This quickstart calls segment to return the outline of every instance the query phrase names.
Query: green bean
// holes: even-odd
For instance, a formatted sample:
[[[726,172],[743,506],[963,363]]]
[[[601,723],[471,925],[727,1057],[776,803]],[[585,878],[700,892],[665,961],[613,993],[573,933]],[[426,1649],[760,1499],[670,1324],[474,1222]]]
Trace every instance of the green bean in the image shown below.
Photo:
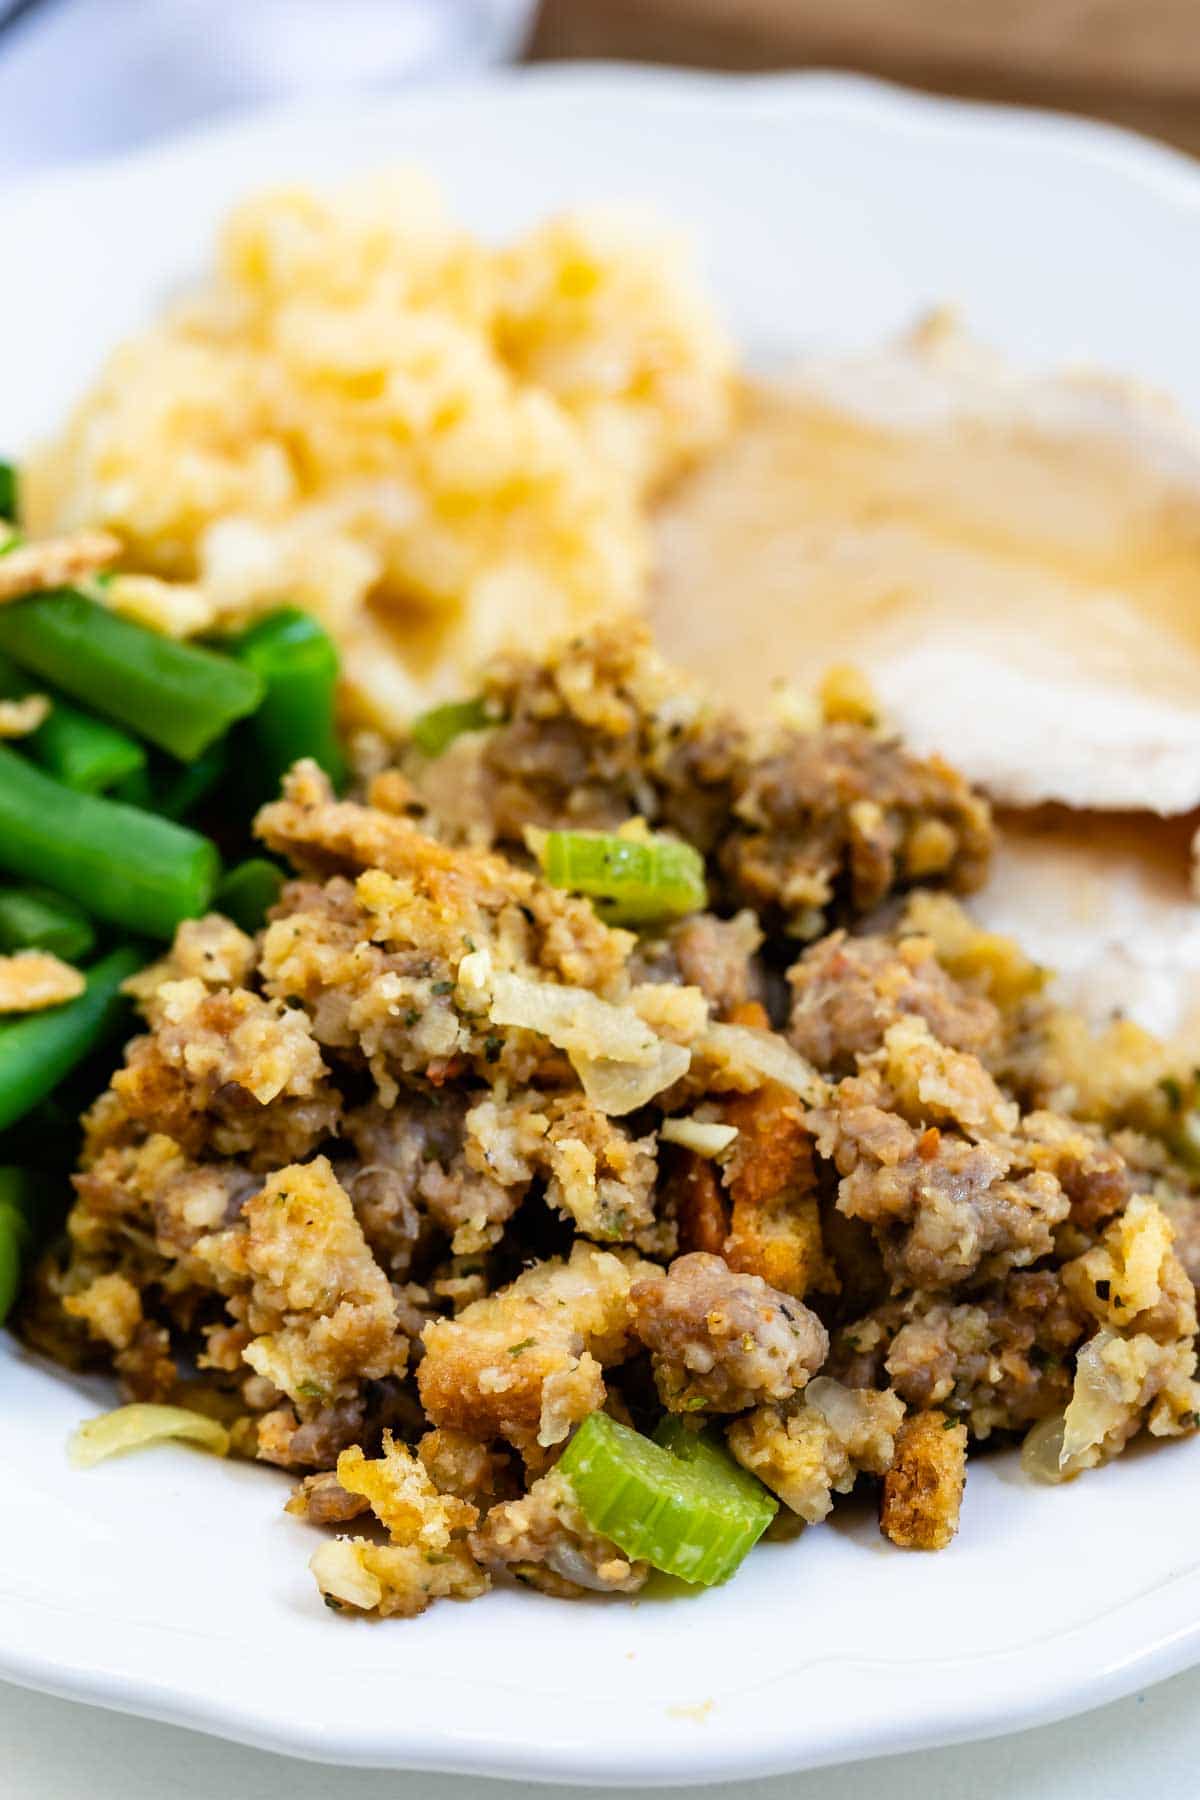
[[[45,1180],[22,1166],[0,1165],[0,1211],[7,1211],[17,1217],[31,1230],[43,1208]]]
[[[5,461],[0,460],[0,519],[16,524],[18,516],[18,478],[15,466]]]
[[[304,613],[290,607],[265,618],[229,643],[231,653],[262,680],[264,697],[248,728],[256,746],[260,771],[272,793],[294,762],[304,756],[314,758],[338,787],[345,780],[346,764],[336,729],[335,710],[338,657],[333,642],[319,624]]]
[[[214,899],[214,906],[247,932],[253,933],[263,925],[269,907],[277,900],[284,878],[282,871],[273,863],[264,858],[250,858],[235,866],[218,885]]]
[[[86,907],[93,916],[152,937],[169,937],[181,920],[205,912],[219,872],[219,857],[210,841],[184,826],[108,799],[71,792],[7,747],[0,746],[0,865],[19,877],[51,886]]]
[[[113,785],[109,793],[110,798],[144,810],[155,810],[156,800],[148,766],[143,766]]]
[[[98,1067],[104,1060],[102,1048],[93,1059],[86,1059],[45,1099],[35,1105],[10,1129],[0,1135],[0,1157],[35,1172],[39,1182],[51,1177],[64,1183],[78,1161],[82,1138],[80,1113],[90,1102],[107,1075],[107,1069]]]
[[[119,616],[74,590],[64,589],[12,602],[0,609],[0,647],[15,660],[107,717],[139,734],[184,762],[197,756],[237,720],[256,709],[264,688],[254,670],[214,651],[167,638]]]
[[[52,709],[44,723],[22,740],[20,745],[67,786],[86,792],[100,792],[128,779],[146,767],[146,752],[138,742],[111,724],[73,706],[54,692],[48,693]],[[0,698],[17,699],[45,690],[45,685],[19,668],[6,657],[0,654]]]
[[[45,1180],[20,1167],[4,1166],[0,1168],[0,1326],[4,1323],[19,1293],[22,1264],[34,1243],[39,1223],[44,1223]]]
[[[95,943],[95,931],[85,912],[74,903],[48,889],[29,886],[0,889],[0,952],[9,953],[30,949],[46,950],[68,961],[80,960],[91,952]]]
[[[82,996],[61,1006],[7,1020],[0,1025],[0,1132],[7,1129],[50,1093],[61,1079],[108,1036],[118,1022],[122,1010],[121,983],[138,969],[143,958],[134,948],[125,946],[100,959],[86,972],[87,986]]]
[[[181,767],[173,767],[162,782],[151,786],[153,809],[174,820],[183,820],[209,795],[229,770],[230,754],[228,740],[221,738],[211,745],[192,761]]]
[[[500,722],[499,716],[493,718],[483,697],[444,703],[421,714],[411,723],[410,734],[413,745],[425,758],[437,758],[460,735],[485,729]]]
[[[30,1228],[24,1216],[13,1207],[0,1201],[0,1325],[4,1324],[20,1292],[22,1263],[31,1235]]]

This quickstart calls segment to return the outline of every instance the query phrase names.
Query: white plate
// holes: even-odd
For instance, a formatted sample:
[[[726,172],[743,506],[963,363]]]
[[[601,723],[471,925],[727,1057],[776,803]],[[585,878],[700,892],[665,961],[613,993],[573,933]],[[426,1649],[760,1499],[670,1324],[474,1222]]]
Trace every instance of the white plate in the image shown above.
[[[0,1674],[28,1684],[330,1761],[612,1783],[725,1780],[1002,1731],[1101,1703],[1200,1658],[1200,1557],[1193,1518],[1200,1440],[1127,1458],[1065,1491],[1031,1490],[1008,1457],[972,1467],[959,1541],[932,1559],[890,1550],[867,1513],[851,1511],[792,1545],[762,1548],[727,1589],[694,1597],[565,1606],[525,1592],[498,1592],[467,1609],[443,1604],[415,1623],[377,1626],[327,1618],[305,1570],[308,1532],[280,1512],[284,1484],[270,1472],[167,1449],[78,1476],[65,1467],[63,1440],[95,1395],[2,1342],[0,1359]],[[912,98],[864,83],[818,76],[747,81],[572,70],[519,75],[478,88],[268,117],[127,161],[0,190],[4,325],[0,438],[17,448],[53,423],[113,338],[147,315],[194,264],[219,213],[247,187],[272,178],[318,178],[411,157],[440,173],[469,223],[502,234],[562,203],[633,197],[694,231],[713,282],[750,356],[762,362],[804,346],[867,344],[904,325],[921,306],[954,298],[981,337],[1034,367],[1081,355],[1173,390],[1199,418],[1200,178],[1184,160],[1106,129]]]

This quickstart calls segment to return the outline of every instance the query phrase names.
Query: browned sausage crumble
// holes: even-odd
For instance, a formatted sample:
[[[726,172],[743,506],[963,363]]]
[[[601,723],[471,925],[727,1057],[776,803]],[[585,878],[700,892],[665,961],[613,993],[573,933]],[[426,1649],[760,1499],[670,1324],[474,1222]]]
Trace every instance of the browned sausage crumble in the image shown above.
[[[1123,1079],[1111,1045],[1091,1048],[1107,1079],[1082,1080],[1081,1028],[1047,1006],[1039,972],[1012,945],[979,931],[945,889],[969,890],[984,874],[991,830],[986,806],[943,764],[918,761],[870,725],[834,718],[811,730],[746,728],[673,679],[634,629],[576,639],[543,665],[505,657],[484,681],[497,721],[429,761],[412,751],[345,800],[312,765],[297,765],[257,831],[297,872],[255,938],[216,916],[183,925],[168,956],[132,984],[147,1025],[92,1111],[65,1243],[46,1260],[22,1324],[31,1341],[70,1361],[111,1366],[127,1396],[196,1405],[228,1423],[236,1450],[295,1472],[291,1510],[316,1525],[352,1528],[313,1557],[318,1586],[333,1609],[411,1616],[440,1596],[473,1597],[504,1571],[555,1594],[636,1591],[648,1571],[590,1528],[555,1462],[578,1424],[598,1408],[649,1429],[663,1409],[705,1421],[798,1518],[815,1524],[857,1483],[879,1483],[882,1531],[898,1546],[941,1549],[957,1531],[969,1444],[1054,1431],[1052,1474],[1065,1477],[1111,1458],[1139,1431],[1170,1437],[1196,1428],[1196,1184],[1173,1149],[1178,1093]],[[637,818],[704,853],[711,909],[641,935],[605,924],[589,901],[546,885],[525,846],[527,826],[614,829]]]

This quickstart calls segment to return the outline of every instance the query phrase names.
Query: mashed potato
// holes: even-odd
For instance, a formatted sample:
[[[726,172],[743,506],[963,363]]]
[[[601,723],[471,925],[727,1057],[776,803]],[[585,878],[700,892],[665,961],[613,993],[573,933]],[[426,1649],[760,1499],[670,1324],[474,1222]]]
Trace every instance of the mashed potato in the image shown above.
[[[299,190],[268,193],[241,206],[226,223],[208,283],[176,313],[118,350],[63,432],[25,470],[26,521],[34,531],[101,523],[125,539],[128,565],[189,586],[181,593],[144,582],[116,586],[116,602],[175,631],[200,631],[289,598],[319,614],[340,639],[355,716],[386,728],[400,723],[426,693],[462,683],[464,670],[506,640],[539,645],[566,629],[641,600],[649,563],[648,496],[728,432],[733,392],[731,349],[680,257],[660,241],[606,216],[560,218],[495,251],[452,224],[432,187],[413,175],[391,175],[323,195]]]

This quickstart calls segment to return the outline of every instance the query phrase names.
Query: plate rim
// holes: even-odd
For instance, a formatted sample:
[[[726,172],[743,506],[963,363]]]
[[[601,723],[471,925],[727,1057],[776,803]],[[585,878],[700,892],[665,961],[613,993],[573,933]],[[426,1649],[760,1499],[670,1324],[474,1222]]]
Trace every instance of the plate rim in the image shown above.
[[[667,1734],[655,1749],[565,1740],[550,1751],[529,1733],[484,1741],[402,1721],[374,1734],[328,1727],[233,1699],[171,1686],[21,1647],[21,1616],[38,1604],[18,1601],[7,1610],[16,1628],[0,1640],[0,1678],[50,1694],[220,1736],[280,1754],[328,1763],[589,1784],[670,1786],[755,1778],[996,1735],[1062,1719],[1114,1700],[1200,1662],[1200,1570],[1190,1568],[1088,1624],[1058,1632],[1041,1645],[985,1655],[1024,1664],[1023,1678],[965,1704],[953,1694],[915,1715],[905,1730],[866,1724],[851,1741],[845,1729],[814,1733],[808,1719],[749,1747],[712,1721],[690,1748]],[[401,107],[424,113],[485,102],[559,105],[563,100],[676,107],[696,111],[829,114],[911,134],[1010,140],[1027,153],[1049,148],[1138,185],[1158,203],[1200,212],[1200,163],[1123,127],[1038,109],[945,98],[870,78],[822,69],[743,75],[615,63],[538,64],[352,99],[344,97],[252,108],[118,154],[0,180],[0,207],[17,193],[25,200],[69,188],[82,194],[171,162],[222,155],[306,120],[329,126],[391,116]],[[1051,1693],[1042,1687],[1047,1665],[1069,1662],[1061,1646],[1085,1630],[1095,1634],[1099,1667],[1061,1668]],[[1138,1605],[1154,1610],[1156,1623],[1136,1653],[1122,1652],[1123,1618]],[[842,1663],[867,1668],[871,1658],[847,1657]],[[0,1370],[9,1357],[0,1345]]]

